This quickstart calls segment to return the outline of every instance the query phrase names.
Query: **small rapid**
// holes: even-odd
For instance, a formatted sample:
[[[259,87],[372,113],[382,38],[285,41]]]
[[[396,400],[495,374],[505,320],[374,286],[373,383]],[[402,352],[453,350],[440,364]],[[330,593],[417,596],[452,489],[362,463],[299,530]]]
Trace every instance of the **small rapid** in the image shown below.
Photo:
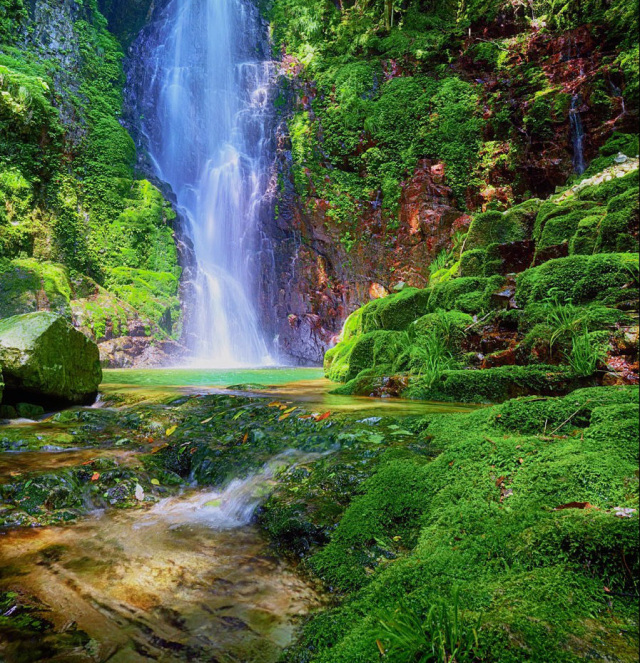
[[[275,557],[251,521],[257,507],[270,494],[279,473],[318,455],[289,451],[274,458],[258,471],[217,491],[194,488],[185,490],[183,494],[163,499],[150,509],[98,510],[73,526],[6,530],[0,550],[0,592],[19,592],[56,630],[35,643],[28,630],[11,633],[7,642],[0,628],[0,654],[14,663],[41,663],[72,659],[79,662],[142,663],[153,661],[168,663],[204,663],[234,661],[249,663],[275,663],[283,648],[291,642],[299,619],[321,603],[317,593],[284,561]]]
[[[144,527],[164,523],[172,529],[195,524],[221,530],[237,528],[249,525],[259,505],[267,498],[276,482],[277,476],[280,472],[293,468],[300,463],[318,458],[320,454],[300,453],[292,449],[275,457],[259,471],[244,478],[233,479],[224,489],[215,491],[198,491],[187,496],[170,497],[162,500],[149,510],[148,514],[136,527]]]

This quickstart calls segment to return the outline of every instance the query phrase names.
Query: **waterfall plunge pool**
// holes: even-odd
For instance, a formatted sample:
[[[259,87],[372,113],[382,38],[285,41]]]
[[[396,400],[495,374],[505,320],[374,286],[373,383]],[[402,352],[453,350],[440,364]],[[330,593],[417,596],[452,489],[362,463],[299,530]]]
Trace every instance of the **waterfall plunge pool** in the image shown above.
[[[416,416],[435,413],[461,412],[474,410],[476,405],[434,402],[410,401],[394,398],[375,398],[337,395],[330,392],[338,385],[323,377],[323,370],[319,368],[284,367],[257,369],[204,369],[182,368],[132,369],[108,369],[103,372],[103,383],[100,390],[106,395],[119,394],[130,396],[157,398],[160,394],[201,393],[247,393],[253,396],[288,399],[310,410],[332,411],[362,415]]]

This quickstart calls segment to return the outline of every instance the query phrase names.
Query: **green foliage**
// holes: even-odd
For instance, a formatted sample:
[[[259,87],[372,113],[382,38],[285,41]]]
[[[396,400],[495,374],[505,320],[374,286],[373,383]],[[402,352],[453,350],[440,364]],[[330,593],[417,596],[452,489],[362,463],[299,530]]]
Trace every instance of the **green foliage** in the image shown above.
[[[582,334],[573,334],[571,351],[568,357],[568,363],[572,370],[576,375],[586,377],[594,374],[599,363],[606,357],[606,353],[598,343],[594,341],[587,329],[583,329]]]
[[[480,619],[471,620],[459,609],[459,593],[457,589],[453,591],[453,605],[449,606],[446,601],[440,600],[432,605],[423,620],[409,608],[397,608],[391,616],[380,619],[381,637],[385,657],[397,663],[447,663],[454,660],[460,662],[477,660],[474,653],[478,647],[478,631]]]
[[[80,16],[61,37],[60,21],[72,20],[65,5],[58,14],[44,14],[52,24],[44,26],[51,39],[64,39],[66,46],[43,59],[37,44],[21,43],[20,49],[3,47],[0,61],[0,256],[60,262],[73,271],[90,276],[101,285],[113,285],[147,316],[171,333],[179,333],[181,311],[177,302],[176,281],[180,274],[171,224],[176,215],[157,189],[148,182],[134,179],[135,145],[119,121],[123,99],[123,50],[106,28],[106,22],[93,0],[83,3]],[[7,306],[33,310],[38,289],[30,277],[19,294],[19,283],[12,278],[26,266],[13,263],[18,270],[4,272],[9,280],[2,288],[17,291],[7,301]],[[12,22],[15,33],[18,23],[29,32],[31,19],[20,1],[0,3],[0,40],[7,20]],[[114,279],[112,269],[121,266],[145,272],[142,285],[138,274],[125,284],[121,273]],[[41,270],[30,262],[29,269],[35,279],[48,270],[45,263]],[[105,322],[92,314],[94,330],[99,337]],[[173,293],[157,293],[159,282],[169,283]],[[118,328],[122,311],[135,317],[133,309],[118,307]],[[54,296],[52,307],[61,310]]]
[[[577,304],[589,301],[596,301],[613,304],[619,301],[633,297],[633,289],[638,285],[633,283],[633,277],[629,270],[636,270],[638,262],[637,254],[621,254],[601,254],[590,256],[573,256],[552,260],[524,272],[518,276],[516,297],[520,307],[547,299],[549,292],[555,292],[560,301],[571,301]],[[632,283],[632,288],[621,289]]]

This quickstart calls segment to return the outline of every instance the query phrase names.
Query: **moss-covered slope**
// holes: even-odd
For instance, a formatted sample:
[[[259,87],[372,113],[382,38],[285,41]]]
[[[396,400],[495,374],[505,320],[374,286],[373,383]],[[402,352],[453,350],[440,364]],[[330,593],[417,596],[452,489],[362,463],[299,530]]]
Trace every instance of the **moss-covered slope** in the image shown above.
[[[0,39],[0,289],[3,293],[0,316],[50,308],[71,317],[71,281],[92,279],[95,289],[104,288],[127,320],[143,319],[147,336],[163,339],[180,338],[181,312],[177,297],[180,272],[172,225],[176,215],[156,187],[134,174],[135,152],[133,141],[119,121],[123,102],[122,48],[110,31],[94,0],[61,2],[12,0],[0,3],[0,15],[3,27]],[[76,309],[86,307],[86,316],[91,317],[91,298],[75,297]],[[95,339],[104,340],[98,330]]]

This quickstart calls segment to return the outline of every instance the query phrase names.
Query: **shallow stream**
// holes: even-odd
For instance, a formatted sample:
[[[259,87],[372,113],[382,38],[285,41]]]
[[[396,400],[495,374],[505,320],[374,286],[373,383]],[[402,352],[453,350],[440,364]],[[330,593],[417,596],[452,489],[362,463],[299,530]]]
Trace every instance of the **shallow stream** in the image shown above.
[[[77,522],[62,526],[0,528],[0,613],[0,662],[25,663],[40,661],[135,663],[146,661],[232,663],[269,663],[277,660],[282,649],[290,643],[301,618],[323,602],[319,593],[287,562],[276,557],[252,521],[254,511],[275,484],[280,470],[314,460],[314,450],[306,453],[287,451],[245,478],[230,481],[224,489],[190,487],[178,488],[154,505],[136,509],[95,509]],[[175,370],[106,371],[103,398],[117,397],[137,404],[149,402],[156,410],[177,396],[219,393],[251,393],[269,400],[276,398],[313,413],[330,411],[360,418],[381,415],[402,416],[469,409],[462,406],[334,396],[316,368],[250,371],[201,371]],[[27,477],[106,460],[124,468],[140,464],[140,447],[115,447],[104,434],[92,449],[75,445],[67,449],[48,447],[41,451],[0,453],[0,486],[18,476]],[[56,431],[56,420],[8,425],[4,430]],[[18,629],[10,619],[15,613],[23,616],[24,625]],[[128,404],[118,406],[126,413]]]

